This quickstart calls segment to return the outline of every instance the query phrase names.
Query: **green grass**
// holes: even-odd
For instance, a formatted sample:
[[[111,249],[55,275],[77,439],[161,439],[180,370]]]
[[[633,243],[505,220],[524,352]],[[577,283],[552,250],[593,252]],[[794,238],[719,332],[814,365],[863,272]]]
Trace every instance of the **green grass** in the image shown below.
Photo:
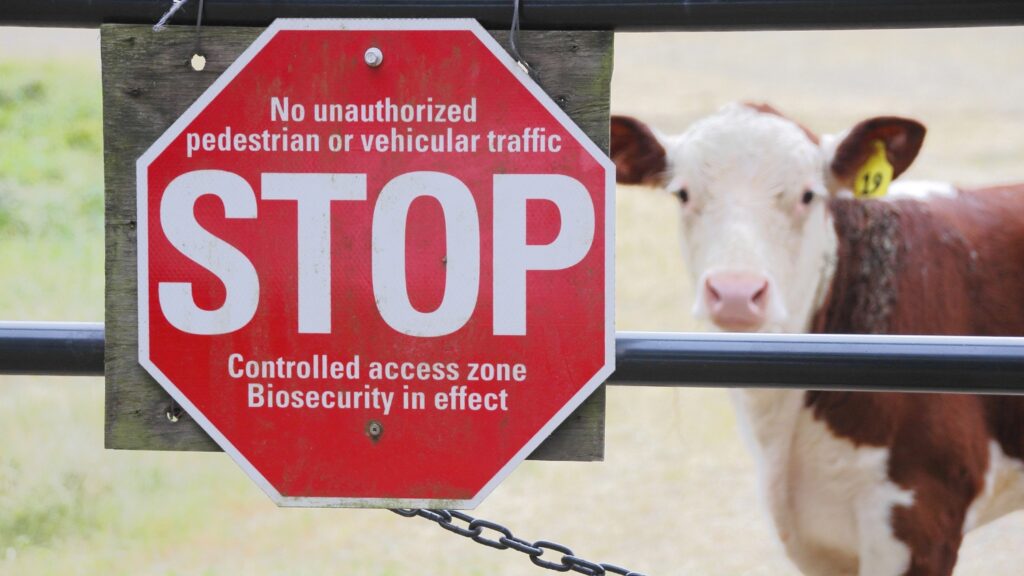
[[[102,318],[102,266],[103,202],[101,104],[97,72],[93,67],[53,63],[18,64],[0,61],[0,275],[0,317],[9,320],[98,320]]]
[[[37,62],[22,64],[0,61],[0,294],[0,318],[7,320],[101,320],[103,312],[102,143],[100,119],[100,97],[96,71],[90,67]],[[96,442],[102,403],[98,382],[66,381],[0,377],[0,571],[22,552],[59,546],[62,540],[93,532],[102,520],[99,508],[86,503],[103,501],[112,491],[110,479],[95,470],[85,443]],[[64,430],[72,434],[39,434],[45,430]]]
[[[104,452],[101,379],[0,377],[0,574],[137,574],[140,567],[166,555],[166,568],[150,565],[150,573],[175,574],[173,548],[193,540],[208,540],[229,528],[208,511],[231,506],[238,494],[255,497],[247,481],[219,455],[198,455]],[[103,195],[101,105],[98,70],[93,66],[56,62],[0,63],[0,318],[7,320],[103,320]]]
[[[66,238],[81,233],[96,233],[102,230],[102,129],[99,121],[101,101],[96,71],[90,67],[74,66],[50,63],[27,65],[0,62],[0,166],[0,209],[3,213],[0,230],[8,235],[15,234],[38,236],[60,235]]]

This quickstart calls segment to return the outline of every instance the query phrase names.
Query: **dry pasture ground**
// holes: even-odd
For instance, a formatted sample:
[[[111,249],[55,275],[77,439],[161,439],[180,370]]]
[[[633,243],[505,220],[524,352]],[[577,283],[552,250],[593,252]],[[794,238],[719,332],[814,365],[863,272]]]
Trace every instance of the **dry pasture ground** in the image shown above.
[[[0,491],[25,497],[0,499],[0,520],[34,509],[42,493],[68,511],[56,518],[77,528],[54,527],[55,537],[37,545],[0,533],[0,575],[73,574],[191,575],[196,574],[540,574],[520,553],[487,549],[422,522],[372,510],[278,510],[224,455],[109,452],[102,450],[102,384],[99,379],[0,378]],[[639,116],[668,131],[678,130],[730,100],[768,100],[819,131],[837,131],[868,115],[896,113],[921,118],[931,130],[920,160],[908,176],[973,184],[1024,179],[1024,28],[919,31],[624,34],[617,35],[612,110]],[[474,513],[506,524],[522,537],[564,542],[585,558],[616,563],[649,574],[720,575],[795,575],[783,555],[757,499],[753,466],[736,433],[731,409],[724,391],[612,387],[609,394],[607,460],[603,463],[525,463]],[[617,326],[623,330],[692,330],[688,314],[690,291],[678,250],[674,199],[641,189],[621,188],[617,202]],[[1017,514],[970,534],[965,543],[957,575],[1015,576],[1024,562],[1024,515]],[[68,59],[96,68],[95,32],[14,31],[0,28],[0,61],[35,57]],[[55,304],[41,314],[31,294],[0,300],[0,319],[101,319],[102,294],[96,281],[38,298]],[[0,268],[3,282],[29,286],[60,273],[61,262],[40,254],[17,260],[22,268]],[[87,311],[70,318],[68,309]]]

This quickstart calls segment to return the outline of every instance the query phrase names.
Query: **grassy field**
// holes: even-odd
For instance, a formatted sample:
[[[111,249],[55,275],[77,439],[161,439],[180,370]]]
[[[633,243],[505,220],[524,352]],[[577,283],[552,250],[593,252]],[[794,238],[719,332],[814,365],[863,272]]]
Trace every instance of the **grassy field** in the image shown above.
[[[102,450],[102,380],[0,377],[0,576],[53,575],[413,574],[500,575],[537,573],[521,555],[484,548],[419,521],[371,510],[279,510],[222,454],[112,452]],[[1003,29],[905,32],[621,35],[617,38],[613,110],[643,117],[669,131],[677,129],[733,99],[769,100],[821,131],[838,130],[870,114],[897,113],[918,117],[930,127],[930,137],[912,177],[949,179],[963,183],[1024,180],[1024,81],[1017,72],[1024,59],[1024,31]],[[624,565],[649,574],[736,575],[792,575],[756,498],[752,463],[739,443],[730,406],[721,390],[619,389],[610,389],[606,463],[525,463],[476,512],[508,525],[524,538],[562,541],[584,557]],[[95,33],[16,32],[0,29],[0,320],[102,320],[103,284],[101,96]],[[627,330],[693,330],[688,316],[689,288],[676,248],[675,208],[670,198],[639,189],[621,189],[618,200],[617,327]],[[1023,561],[1024,515],[1014,515],[968,536],[957,575],[1017,575]]]

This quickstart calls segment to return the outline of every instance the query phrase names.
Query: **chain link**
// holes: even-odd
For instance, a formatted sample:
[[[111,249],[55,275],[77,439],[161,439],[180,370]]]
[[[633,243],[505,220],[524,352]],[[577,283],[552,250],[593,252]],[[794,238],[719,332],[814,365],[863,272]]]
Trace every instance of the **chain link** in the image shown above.
[[[555,542],[540,540],[532,542],[515,536],[510,529],[498,523],[483,519],[479,519],[457,510],[405,509],[392,509],[393,512],[407,518],[420,517],[433,521],[446,530],[471,539],[476,542],[500,550],[511,549],[527,555],[533,564],[546,569],[559,572],[567,572],[571,571],[588,576],[603,576],[607,575],[628,576],[645,576],[613,564],[591,562],[575,555],[571,549]],[[553,554],[561,554],[560,560],[555,561]],[[548,552],[552,553],[548,559],[541,558]]]

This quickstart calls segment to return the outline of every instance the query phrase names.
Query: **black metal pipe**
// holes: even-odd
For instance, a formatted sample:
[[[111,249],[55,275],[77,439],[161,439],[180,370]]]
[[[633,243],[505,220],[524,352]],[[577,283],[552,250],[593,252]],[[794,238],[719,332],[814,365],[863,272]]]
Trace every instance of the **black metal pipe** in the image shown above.
[[[0,374],[66,375],[71,376],[102,376],[104,372],[104,326],[98,323],[0,322]]]
[[[619,333],[617,337],[617,369],[609,382],[675,386],[808,388],[824,390],[835,390],[994,393],[1024,393],[1024,338],[932,337],[899,336]]]
[[[1024,23],[1024,0],[1010,0],[521,0],[521,27],[532,29],[712,30],[833,29],[1018,25]],[[475,18],[487,27],[506,28],[510,26],[513,0],[205,0],[203,23],[209,25],[265,26],[277,17],[329,18],[453,18]],[[0,4],[0,25],[83,27],[96,27],[103,23],[154,24],[171,4],[170,0],[3,0]],[[194,24],[198,0],[192,0],[172,18],[175,24]]]
[[[835,390],[886,390],[987,393],[1024,393],[1024,338],[726,334],[684,334],[620,332],[616,340],[617,369],[609,383],[629,385],[809,388]],[[102,324],[30,323],[0,323],[0,374],[103,375],[104,333]]]

